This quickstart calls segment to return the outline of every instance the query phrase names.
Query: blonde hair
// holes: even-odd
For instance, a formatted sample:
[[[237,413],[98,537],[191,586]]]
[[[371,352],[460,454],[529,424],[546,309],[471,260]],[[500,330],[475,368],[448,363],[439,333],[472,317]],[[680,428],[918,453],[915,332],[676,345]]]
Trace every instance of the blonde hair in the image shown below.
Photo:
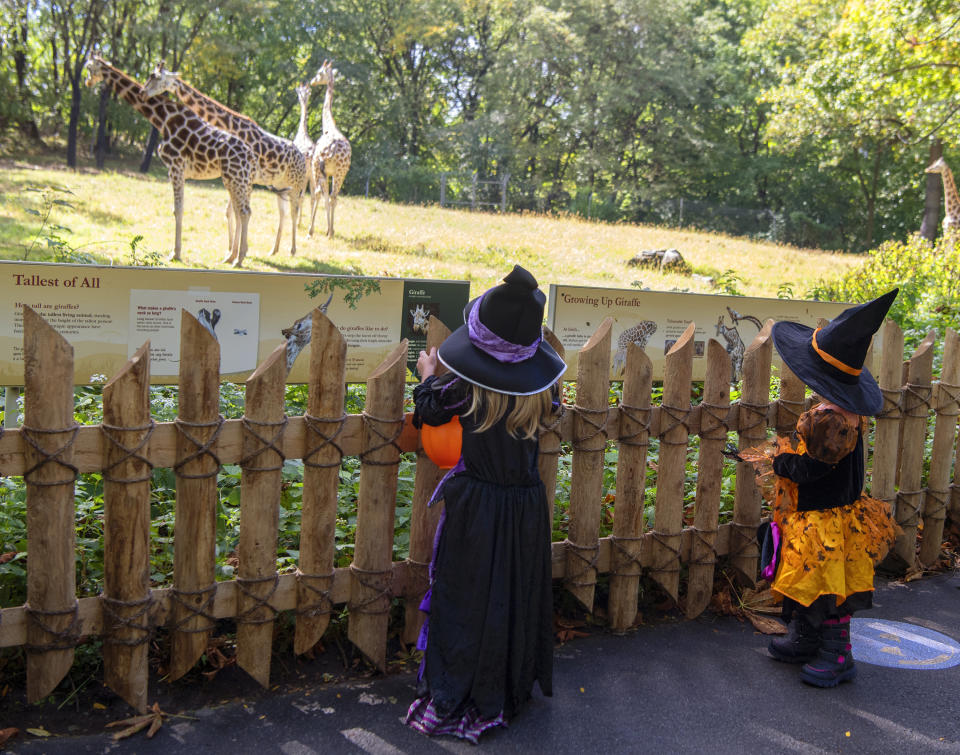
[[[471,405],[465,416],[473,415],[478,425],[475,432],[482,432],[491,428],[506,414],[506,431],[515,438],[533,439],[537,438],[540,421],[553,413],[553,390],[549,388],[537,394],[521,396],[514,396],[490,390],[473,385]]]

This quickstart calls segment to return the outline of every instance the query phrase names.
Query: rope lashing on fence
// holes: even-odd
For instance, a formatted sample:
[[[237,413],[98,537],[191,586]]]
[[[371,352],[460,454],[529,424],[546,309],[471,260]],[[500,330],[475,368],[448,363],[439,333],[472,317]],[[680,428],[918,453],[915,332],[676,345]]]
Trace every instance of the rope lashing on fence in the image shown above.
[[[599,554],[599,544],[587,545],[582,545],[575,543],[567,538],[563,542],[566,551],[573,554],[583,564],[582,568],[565,577],[565,582],[570,585],[578,587],[588,587],[595,585],[595,579],[588,581],[581,580],[593,571],[595,576]]]
[[[887,389],[880,387],[883,400],[883,409],[875,415],[875,419],[900,419],[902,412],[901,403],[902,393],[900,389]]]
[[[349,569],[355,575],[360,586],[366,589],[374,591],[374,594],[366,598],[348,603],[350,613],[374,615],[382,615],[389,612],[392,595],[391,585],[392,579],[392,569],[382,570],[367,570],[359,568],[355,564],[351,564]]]
[[[650,567],[651,573],[678,573],[680,569],[680,561],[681,553],[679,545],[675,547],[671,543],[667,541],[667,538],[675,538],[680,539],[682,533],[665,533],[654,529],[649,533],[652,537],[663,549],[667,551],[667,555],[656,565]]]
[[[947,516],[948,500],[951,492],[950,488],[939,490],[927,488],[924,510],[924,518],[934,521],[945,521]]]
[[[539,455],[551,455],[556,456],[561,453],[562,434],[560,429],[562,420],[566,412],[566,405],[560,404],[559,408],[550,424],[545,424],[539,421],[539,431],[541,436],[552,435],[556,438],[556,448],[546,449],[543,448],[543,438],[541,438]]]
[[[46,643],[25,643],[24,647],[29,652],[37,653],[53,650],[62,650],[71,649],[80,644],[80,628],[79,603],[75,598],[73,604],[70,608],[60,610],[40,609],[33,608],[28,602],[24,603],[23,610],[29,621],[55,639]],[[60,616],[70,616],[70,623],[63,629],[58,630],[45,621],[44,617],[58,617]]]
[[[256,578],[243,578],[238,576],[235,580],[238,591],[244,596],[254,601],[249,608],[237,613],[236,624],[243,624],[258,625],[272,622],[279,612],[269,601],[274,596],[279,584],[279,574],[275,573],[266,577]],[[250,588],[254,585],[261,585],[271,583],[269,591],[264,595],[259,595]],[[267,609],[267,615],[255,616],[261,609]]]
[[[405,561],[413,577],[412,584],[407,585],[407,590],[403,597],[410,598],[418,598],[422,596],[430,586],[429,570],[430,562],[420,561],[408,557]]]
[[[611,565],[610,576],[627,577],[638,577],[642,575],[643,568],[640,549],[634,554],[620,543],[642,543],[644,536],[635,537],[619,536],[610,536],[609,540],[615,556]]]
[[[340,466],[344,455],[342,448],[334,441],[344,428],[347,416],[344,412],[339,418],[325,418],[304,414],[305,425],[311,433],[320,437],[321,441],[318,445],[309,447],[303,458],[304,465],[315,468],[331,468]],[[337,452],[337,461],[323,462],[314,461],[312,457],[327,446],[332,446]],[[336,429],[328,436],[320,427],[330,424],[336,424]]]
[[[217,475],[221,465],[220,459],[211,449],[215,444],[224,425],[225,419],[222,415],[218,415],[217,419],[211,422],[194,422],[176,418],[174,424],[181,436],[186,439],[195,446],[197,450],[176,462],[173,467],[176,474],[185,479],[206,479]],[[216,466],[210,472],[193,474],[183,471],[186,465],[193,461],[198,460],[207,455],[214,461]],[[214,428],[213,432],[205,442],[196,438],[187,428]]]
[[[757,525],[753,524],[746,524],[736,521],[730,522],[731,532],[731,547],[729,555],[735,557],[746,555],[754,558],[759,559],[759,543],[756,532]],[[751,548],[757,551],[752,553],[746,553]],[[738,542],[734,549],[734,540]]]
[[[284,416],[282,420],[278,422],[259,421],[253,420],[244,415],[242,419],[242,425],[245,431],[259,441],[262,445],[241,458],[239,464],[244,471],[257,472],[277,471],[282,469],[286,458],[283,452],[276,444],[281,440],[288,423],[288,417]],[[276,455],[278,462],[268,466],[252,466],[251,461],[262,454],[272,450]],[[269,439],[258,432],[257,428],[268,428],[275,429],[273,436]]]
[[[947,383],[939,381],[938,401],[935,410],[938,416],[949,417],[956,417],[960,416],[960,385]]]
[[[70,427],[59,429],[44,429],[21,426],[21,436],[41,457],[34,465],[24,472],[23,477],[25,481],[33,485],[45,487],[72,484],[77,480],[79,473],[78,467],[60,458],[73,446],[79,430],[79,425],[75,423]],[[67,479],[46,481],[31,479],[36,472],[49,464],[55,464],[71,473]],[[51,452],[41,447],[35,436],[63,435],[70,432],[70,437],[62,446]]]
[[[899,490],[896,494],[896,523],[902,527],[916,527],[923,507],[923,499],[924,489],[918,490]]]
[[[690,407],[678,407],[663,403],[661,406],[661,427],[658,435],[661,445],[674,446],[686,446],[689,441],[690,427],[689,429],[688,420],[690,412]],[[683,427],[686,436],[681,440],[671,440],[667,437],[675,428]],[[672,423],[663,428],[663,415],[666,415]]]
[[[806,400],[801,400],[797,401],[781,398],[777,400],[778,408],[782,408],[788,416],[788,419],[782,424],[778,422],[775,429],[779,433],[783,431],[789,432],[793,431],[802,414],[806,407]]]
[[[133,647],[150,642],[154,629],[150,614],[155,601],[151,590],[144,598],[126,601],[108,597],[102,592],[99,596],[104,617],[104,644],[115,645]],[[127,638],[120,638],[116,636],[116,631],[123,628],[136,631],[140,635]],[[136,608],[136,612],[125,615],[118,609],[127,609]]]
[[[217,584],[213,583],[207,587],[196,590],[183,590],[175,587],[171,588],[169,594],[174,603],[178,604],[187,610],[187,614],[175,623],[171,629],[185,633],[200,633],[214,630],[216,623],[216,618],[211,611],[217,592]],[[206,624],[190,629],[184,628],[185,624],[196,617],[201,617],[206,620]],[[192,597],[196,597],[201,599],[198,604],[194,605],[187,601]]]
[[[402,433],[404,425],[404,418],[383,418],[377,417],[363,410],[361,417],[366,428],[384,442],[375,444],[359,454],[361,463],[377,466],[399,466],[399,457],[393,460],[387,461],[372,459],[370,455],[390,446],[396,449],[398,456],[402,451],[396,442]],[[393,424],[396,428],[391,436],[384,432],[375,423],[386,425]]]
[[[572,439],[572,446],[575,451],[588,452],[603,452],[608,438],[607,426],[610,415],[610,406],[602,409],[591,409],[575,404],[571,408],[575,415],[581,418],[590,429],[583,435]],[[603,436],[603,444],[598,448],[588,448],[585,444],[601,435]],[[602,414],[602,419],[598,422],[591,417]]]
[[[123,452],[123,456],[103,468],[102,473],[104,481],[119,483],[132,483],[148,481],[152,477],[153,463],[145,456],[141,452],[148,444],[155,428],[155,422],[151,419],[148,423],[139,426],[127,427],[112,425],[105,423],[101,424],[101,431],[104,437],[114,446]],[[123,463],[131,459],[139,461],[146,465],[146,473],[139,476],[127,478],[113,476],[112,471]],[[136,432],[144,433],[143,437],[133,446],[128,446],[116,436],[122,433],[134,433]]]
[[[689,565],[716,565],[718,556],[715,543],[719,529],[704,529],[694,526],[690,528],[693,534],[694,539],[691,544]],[[697,542],[706,548],[705,555],[699,556],[694,555],[697,550],[703,551],[703,548],[697,549]],[[713,535],[713,540],[707,538],[708,535]]]
[[[298,568],[295,574],[298,586],[302,586],[307,592],[319,597],[315,602],[308,602],[303,606],[297,608],[296,615],[312,618],[331,614],[333,606],[331,595],[332,583],[334,575],[334,570],[324,574],[312,574],[304,573]],[[326,580],[326,588],[320,588],[310,582]]]
[[[647,449],[649,445],[649,438],[651,415],[651,407],[641,407],[624,404],[620,402],[619,407],[620,414],[634,424],[636,428],[632,433],[619,434],[617,440],[621,445]],[[621,428],[625,425],[621,421]]]
[[[903,388],[903,417],[926,418],[931,408],[932,386],[907,383]]]
[[[766,428],[767,419],[770,403],[761,403],[757,404],[746,402],[741,399],[738,403],[740,408],[740,419],[738,423],[738,432],[744,433],[759,427]],[[748,415],[753,414],[754,420],[749,424],[745,424],[744,419],[744,409]]]
[[[700,403],[701,411],[700,430],[698,434],[702,440],[713,440],[726,441],[728,430],[727,418],[729,411],[729,405],[714,404],[704,401]],[[712,424],[707,424],[706,419],[712,420]]]

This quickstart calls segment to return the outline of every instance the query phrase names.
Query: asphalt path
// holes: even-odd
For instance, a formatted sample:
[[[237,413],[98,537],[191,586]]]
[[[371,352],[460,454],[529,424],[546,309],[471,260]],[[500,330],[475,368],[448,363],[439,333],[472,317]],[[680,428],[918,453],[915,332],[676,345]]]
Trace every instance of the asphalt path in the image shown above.
[[[707,615],[695,620],[644,626],[626,637],[600,633],[557,648],[553,698],[538,695],[509,726],[483,735],[478,748],[492,753],[960,753],[960,572],[910,582],[878,584],[873,609],[856,617],[853,636],[858,678],[835,689],[818,689],[801,683],[796,666],[774,662],[766,653],[767,638],[734,617]],[[415,693],[412,674],[334,685],[324,685],[293,695],[264,695],[254,700],[201,709],[167,721],[152,740],[140,734],[116,743],[109,734],[11,741],[13,753],[204,753],[310,755],[315,753],[428,754],[477,752],[477,747],[450,737],[427,738],[400,723]]]

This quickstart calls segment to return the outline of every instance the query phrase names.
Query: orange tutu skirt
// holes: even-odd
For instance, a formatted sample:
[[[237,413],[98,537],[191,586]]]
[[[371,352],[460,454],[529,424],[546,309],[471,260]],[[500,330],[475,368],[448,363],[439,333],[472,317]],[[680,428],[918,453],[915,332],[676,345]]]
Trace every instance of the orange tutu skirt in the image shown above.
[[[886,554],[896,535],[897,528],[887,504],[879,500],[863,496],[852,504],[824,510],[793,512],[781,517],[782,541],[779,564],[771,589],[807,607],[821,595],[837,595],[838,603],[855,593],[873,590],[874,567]]]

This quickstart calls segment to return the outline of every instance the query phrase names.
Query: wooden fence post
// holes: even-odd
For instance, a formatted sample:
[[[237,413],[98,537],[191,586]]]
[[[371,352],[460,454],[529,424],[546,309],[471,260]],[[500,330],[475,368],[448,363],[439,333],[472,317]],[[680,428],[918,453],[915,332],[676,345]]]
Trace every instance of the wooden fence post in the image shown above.
[[[623,632],[633,625],[637,615],[639,579],[642,573],[642,538],[643,534],[646,472],[646,461],[649,442],[651,409],[652,363],[642,348],[633,342],[627,346],[626,364],[619,418],[618,440],[619,448],[616,478],[616,492],[613,536],[611,540],[611,573],[608,614],[613,631]]]
[[[922,488],[922,480],[927,423],[932,389],[932,365],[936,332],[930,331],[909,361],[908,376],[903,395],[902,445],[899,484],[896,500],[896,520],[902,529],[892,549],[908,570],[916,563],[916,539],[919,516],[922,509],[924,492]]]
[[[744,449],[764,441],[767,436],[767,413],[769,405],[770,377],[773,345],[770,336],[773,320],[768,320],[755,338],[747,348],[744,356],[742,374],[742,389],[738,412],[739,448]],[[737,466],[734,508],[734,518],[730,534],[730,562],[751,585],[756,581],[759,554],[755,529],[760,525],[762,498],[755,481],[754,470],[749,463],[739,462]]]
[[[34,704],[51,692],[69,671],[73,661],[74,649],[81,634],[75,587],[75,524],[74,483],[77,476],[73,445],[78,429],[74,421],[73,348],[31,307],[23,306],[24,368],[24,417],[20,432],[24,445],[25,481],[27,493],[27,530],[30,550],[27,574],[27,701]]]
[[[654,521],[652,533],[650,574],[676,603],[679,591],[680,551],[684,504],[684,486],[686,475],[686,456],[688,451],[693,349],[693,339],[696,327],[692,321],[665,356],[663,395],[658,433],[660,441]]]
[[[414,644],[417,640],[424,617],[419,608],[420,601],[429,586],[428,568],[433,552],[433,544],[443,502],[438,500],[431,508],[427,504],[444,473],[427,457],[422,448],[418,449],[411,516],[408,565],[413,577],[409,580],[405,608],[405,620],[403,634],[404,643]],[[450,329],[436,317],[431,315],[428,322],[426,349],[428,353],[433,347],[439,347],[450,334]],[[436,375],[441,375],[447,371],[444,365],[438,361]]]
[[[399,450],[396,442],[403,429],[403,401],[408,343],[405,338],[367,380],[367,401],[363,416],[363,434],[354,562],[350,567],[352,575],[349,609],[348,637],[381,671],[385,670],[386,639],[392,593],[392,558]]]
[[[557,413],[548,425],[540,424],[539,431],[539,444],[538,471],[545,488],[546,497],[551,524],[554,518],[556,496],[557,476],[562,438],[562,426],[566,416],[563,404],[562,383],[559,397],[561,404]],[[543,331],[543,337],[557,352],[562,360],[565,356],[565,349],[553,332],[548,328],[544,326]]]
[[[287,421],[285,414],[286,345],[280,343],[246,381],[243,445],[241,487],[241,514],[238,550],[239,564],[235,581],[237,592],[237,664],[265,688],[269,685],[274,620],[278,610],[270,602],[280,581],[277,571],[277,544],[284,456],[282,450],[283,436]]]
[[[295,654],[306,653],[319,641],[328,625],[333,605],[330,596],[333,581],[335,560],[335,530],[338,500],[340,467],[343,456],[340,437],[346,418],[344,411],[345,392],[346,342],[336,325],[317,307],[312,316],[308,400],[305,428],[301,532],[297,595],[297,617],[294,645]]]
[[[178,431],[175,470],[176,476],[176,506],[174,532],[174,579],[170,594],[172,605],[172,632],[169,677],[173,681],[184,675],[203,654],[215,624],[213,607],[216,595],[215,566],[217,479],[220,464],[214,450],[224,419],[219,413],[219,377],[220,347],[214,335],[186,310],[181,310],[179,409],[175,424]]]
[[[883,329],[883,345],[878,383],[883,397],[883,409],[876,415],[871,474],[871,496],[886,501],[893,513],[896,493],[897,463],[901,416],[901,395],[904,340],[903,332],[893,320],[886,319]]]
[[[707,340],[706,367],[703,397],[700,407],[699,435],[700,439],[695,509],[689,561],[686,615],[688,619],[700,615],[709,603],[712,593],[717,556],[716,551],[724,458],[722,453],[727,441],[731,367],[730,358],[722,344],[714,338]]]
[[[133,355],[120,372],[104,386],[102,432],[104,504],[104,588],[101,599],[104,622],[104,682],[133,707],[142,713],[147,709],[148,664],[149,642],[152,636],[150,612],[153,601],[150,586],[150,491],[151,465],[148,460],[149,444],[154,425],[150,413],[150,345],[149,340]]]
[[[960,407],[960,337],[954,330],[947,328],[941,373],[937,388],[935,405],[936,421],[923,516],[923,537],[919,553],[920,564],[925,567],[933,566],[939,557],[944,526],[950,494],[949,483],[951,456]]]
[[[579,351],[576,404],[574,408],[574,429],[568,538],[565,544],[565,587],[588,611],[592,611],[596,576],[600,516],[602,511],[603,457],[608,436],[610,355],[612,318],[607,317]]]

